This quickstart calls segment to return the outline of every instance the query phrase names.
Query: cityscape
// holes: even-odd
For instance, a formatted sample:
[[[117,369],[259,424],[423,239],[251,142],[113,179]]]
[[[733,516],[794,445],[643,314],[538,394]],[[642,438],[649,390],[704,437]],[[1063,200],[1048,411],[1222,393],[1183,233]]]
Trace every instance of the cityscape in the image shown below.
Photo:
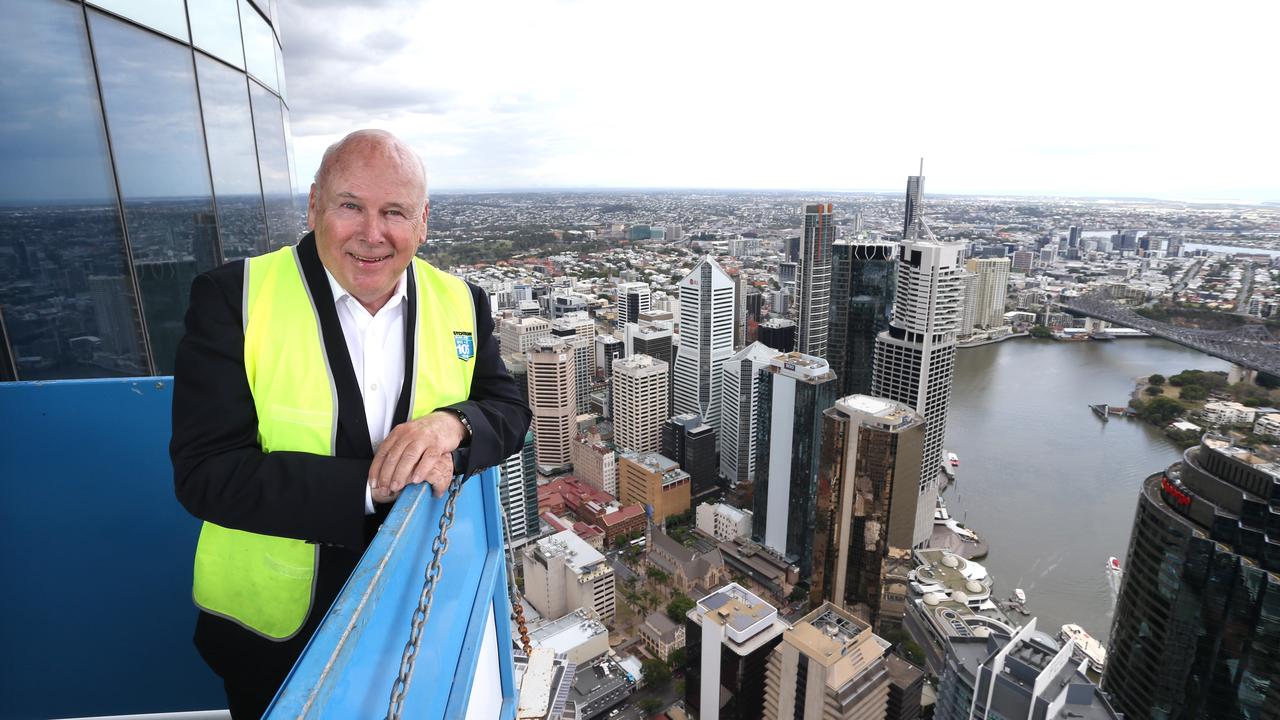
[[[1229,720],[1280,718],[1280,202],[1071,195],[930,193],[930,160],[911,148],[900,175],[874,180],[891,191],[593,187],[433,190],[423,259],[481,288],[490,300],[499,352],[533,413],[523,447],[498,467],[502,549],[513,607],[509,638],[522,720],[1038,719]],[[0,380],[35,385],[86,379],[169,381],[193,279],[211,268],[294,244],[307,230],[305,183],[295,153],[276,1],[249,0],[205,6],[40,0],[14,7],[0,49],[11,66],[29,68],[0,88],[8,128],[0,203]],[[44,697],[27,699],[13,717],[48,717]],[[297,82],[294,108],[316,88]]]

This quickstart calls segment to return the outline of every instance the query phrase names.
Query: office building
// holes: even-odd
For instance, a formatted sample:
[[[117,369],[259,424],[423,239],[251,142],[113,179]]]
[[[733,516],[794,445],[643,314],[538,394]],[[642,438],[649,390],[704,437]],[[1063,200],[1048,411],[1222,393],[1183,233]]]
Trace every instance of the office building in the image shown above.
[[[782,639],[769,656],[766,678],[764,718],[772,720],[880,720],[886,716],[890,682],[885,653],[892,644],[874,634],[868,624],[829,603],[824,603],[783,632]]]
[[[613,399],[614,441],[619,450],[634,452],[657,452],[661,449],[662,425],[666,418],[668,378],[669,369],[667,364],[645,355],[636,355],[613,362],[612,392]]]
[[[591,486],[616,498],[618,493],[617,482],[616,451],[597,434],[593,435],[578,435],[571,445],[571,459],[576,477]]]
[[[1013,272],[1017,272],[1025,274],[1030,272],[1035,265],[1036,259],[1036,253],[1029,250],[1016,250],[1011,257],[1011,268]]]
[[[793,321],[783,318],[770,318],[759,325],[757,333],[758,342],[780,353],[794,352],[795,348],[797,329],[796,325]]]
[[[732,541],[738,538],[750,538],[752,513],[723,503],[705,503],[697,504],[695,512],[696,527],[704,533],[721,541]]]
[[[661,427],[661,454],[675,461],[690,476],[692,483],[692,497],[697,500],[718,492],[718,464],[716,456],[717,439],[715,431],[698,416],[693,414],[683,414],[669,418]]]
[[[831,307],[832,261],[832,248],[836,233],[832,205],[828,203],[806,204],[804,211],[804,226],[800,249],[800,264],[797,282],[797,294],[799,299],[797,349],[801,353],[824,358],[828,357],[827,348]]]
[[[584,311],[551,321],[551,336],[568,343],[573,352],[577,388],[575,409],[578,414],[589,413],[590,397],[593,387],[592,379],[595,373],[594,323]]]
[[[508,458],[499,466],[500,489],[500,500],[507,523],[505,533],[508,548],[519,548],[539,535],[536,459],[533,433],[528,431],[521,450]]]
[[[890,654],[885,657],[889,678],[889,690],[885,716],[885,720],[917,720],[921,717],[924,681],[924,672],[897,655]]]
[[[994,328],[1004,324],[1003,320],[1010,267],[1010,260],[1006,258],[982,258],[968,261],[968,270],[976,274],[976,283],[974,307],[974,326],[982,328]]]
[[[708,425],[718,431],[720,423],[722,375],[719,371],[723,361],[733,355],[733,282],[714,259],[707,255],[679,282],[680,302],[680,342],[674,366],[672,411],[678,414],[691,413],[700,415]]]
[[[564,469],[570,461],[570,444],[574,436],[576,412],[577,382],[573,350],[568,344],[545,338],[526,354],[528,397],[532,415],[532,430],[534,434],[537,463],[541,472],[548,474]]]
[[[610,335],[597,335],[595,339],[595,349],[596,371],[606,378],[612,378],[612,366],[615,359],[625,357],[624,342]]]
[[[629,282],[619,284],[617,288],[617,298],[615,328],[625,328],[627,323],[638,322],[640,313],[651,311],[651,291],[649,285],[644,282]]]
[[[527,546],[523,554],[523,566],[525,586],[525,598],[545,619],[554,620],[580,608],[586,610],[599,620],[607,623],[612,621],[616,610],[614,573],[612,567],[600,552],[590,546],[569,529],[539,540]]]
[[[922,450],[925,437],[925,419],[902,403],[861,395],[841,398],[823,413],[821,454],[819,464],[817,513],[813,527],[815,554],[810,590],[813,604],[826,600],[861,617],[879,631],[900,627],[906,610],[908,575],[915,567],[911,552],[915,523]]]
[[[619,501],[626,505],[637,504],[648,508],[653,524],[660,524],[669,516],[687,512],[691,507],[691,480],[688,473],[680,469],[675,462],[657,453],[639,453],[623,452],[619,454],[618,467]]]
[[[1186,718],[1190,719],[1268,717],[1279,707],[1280,668],[1273,659],[1280,656],[1280,516],[1275,509],[1280,500],[1280,454],[1263,445],[1253,448],[1235,446],[1226,438],[1207,433],[1199,444],[1184,451],[1181,462],[1144,480],[1140,490],[1102,684],[1119,710],[1131,718]]]
[[[292,153],[278,28],[266,1],[186,8],[183,3],[73,3],[45,0],[7,4],[0,32],[0,61],[22,79],[0,86],[0,107],[5,108],[5,183],[0,188],[0,248],[22,248],[0,273],[0,305],[5,311],[2,356],[18,380],[172,374],[175,319],[185,314],[191,275],[223,263],[295,243],[305,230],[293,183]],[[96,302],[110,286],[112,300],[104,312]]]
[[[1069,249],[1081,247],[1082,231],[1081,227],[1072,225],[1069,229],[1068,241],[1067,246]]]
[[[540,341],[551,336],[551,323],[544,319],[537,317],[513,317],[503,319],[500,323],[499,331],[500,347],[502,352],[507,354],[526,353],[535,348]]]
[[[831,309],[828,358],[837,378],[840,396],[870,392],[875,341],[879,333],[887,330],[894,298],[897,243],[865,240],[836,240],[832,247],[832,274]]]
[[[932,531],[934,510],[938,493],[937,482],[954,370],[954,358],[962,308],[961,263],[962,244],[923,240],[905,240],[899,248],[895,303],[889,330],[880,334],[876,343],[871,395],[902,403],[922,414],[926,421],[926,438],[920,465],[919,494],[913,544],[918,546],[927,541]]]
[[[577,665],[585,665],[609,653],[609,634],[607,628],[586,609],[578,608],[557,619],[530,628],[529,636],[532,647],[547,649]]]
[[[758,411],[760,388],[764,378],[760,373],[779,353],[761,342],[755,342],[735,354],[722,364],[722,423],[718,438],[720,446],[720,475],[727,479],[731,487],[754,481],[756,473],[756,460],[757,436],[760,416]]]
[[[954,640],[947,649],[946,665],[940,681],[934,716],[935,720],[977,720],[989,718],[1030,718],[1034,720],[1055,720],[1059,718],[1077,718],[1083,720],[1120,720],[1121,716],[1083,672],[1085,662],[1073,659],[1074,641],[1061,643],[1036,628],[1036,618],[1011,635],[998,631]]]
[[[968,337],[973,335],[977,316],[977,299],[978,277],[976,273],[966,271],[961,273],[959,278],[962,296],[961,302],[962,306],[959,327],[957,333],[958,337]]]
[[[904,219],[903,232],[902,236],[904,240],[918,238],[921,234],[922,207],[924,184],[924,177],[922,174],[917,176],[909,176],[905,196]]]
[[[625,356],[629,357],[636,354],[643,354],[674,367],[675,348],[674,344],[673,323],[668,320],[647,320],[643,318],[639,323],[629,323],[626,327]],[[671,375],[668,374],[668,401],[665,415],[669,416],[671,412]],[[654,314],[650,313],[644,316],[649,317]]]
[[[736,583],[731,583],[699,600],[687,616],[685,704],[702,720],[760,720],[764,715],[766,669],[771,652],[781,641],[786,624],[778,615],[777,609]]]
[[[764,372],[759,401],[760,423],[757,450],[757,475],[754,491],[753,539],[791,559],[800,568],[801,578],[811,576],[814,550],[813,521],[817,513],[818,479],[823,411],[835,402],[835,376],[824,359],[798,353],[791,353],[774,357]]]

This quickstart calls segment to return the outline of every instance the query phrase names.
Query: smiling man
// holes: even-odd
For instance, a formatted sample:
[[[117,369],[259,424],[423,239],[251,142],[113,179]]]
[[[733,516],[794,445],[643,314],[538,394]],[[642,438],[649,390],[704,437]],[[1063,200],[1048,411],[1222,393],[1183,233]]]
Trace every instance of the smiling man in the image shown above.
[[[260,717],[362,554],[393,501],[407,484],[427,482],[441,496],[455,473],[469,475],[496,464],[520,449],[531,415],[499,357],[487,294],[414,256],[426,237],[429,208],[424,167],[414,152],[389,133],[363,129],[327,149],[309,195],[309,232],[297,245],[220,267],[196,278],[176,363],[171,453],[177,498],[204,523],[195,556],[193,598],[199,609],[194,642],[206,662],[223,680],[233,718]]]

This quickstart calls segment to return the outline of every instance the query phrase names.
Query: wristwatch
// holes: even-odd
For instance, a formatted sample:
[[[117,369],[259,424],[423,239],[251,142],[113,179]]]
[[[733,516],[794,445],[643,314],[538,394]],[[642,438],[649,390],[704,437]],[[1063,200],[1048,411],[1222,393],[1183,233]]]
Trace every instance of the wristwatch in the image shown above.
[[[469,445],[473,435],[473,430],[470,422],[465,413],[458,409],[457,408],[440,408],[455,415],[459,420],[463,426],[464,430],[464,436],[459,445],[461,447]]]

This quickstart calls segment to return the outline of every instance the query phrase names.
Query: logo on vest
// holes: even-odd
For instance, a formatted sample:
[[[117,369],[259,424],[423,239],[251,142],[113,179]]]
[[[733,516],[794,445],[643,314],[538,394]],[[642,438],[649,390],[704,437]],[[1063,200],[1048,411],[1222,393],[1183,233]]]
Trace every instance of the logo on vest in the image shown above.
[[[454,334],[455,345],[457,356],[461,361],[470,361],[474,356],[475,352],[473,335],[469,332],[455,331]]]

